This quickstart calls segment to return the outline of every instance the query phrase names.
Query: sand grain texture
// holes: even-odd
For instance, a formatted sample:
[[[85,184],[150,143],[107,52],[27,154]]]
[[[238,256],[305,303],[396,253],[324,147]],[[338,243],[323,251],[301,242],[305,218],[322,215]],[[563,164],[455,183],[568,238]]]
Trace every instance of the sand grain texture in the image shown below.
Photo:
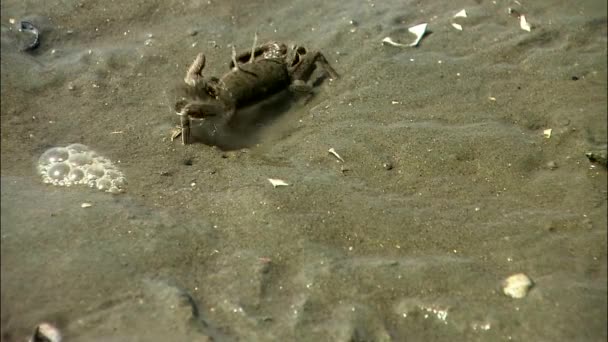
[[[462,341],[605,341],[607,337],[607,183],[606,168],[589,164],[584,152],[607,144],[606,1],[519,1],[475,1],[429,2],[407,1],[273,1],[47,1],[2,1],[1,100],[1,231],[1,340],[22,342],[40,321],[58,325],[67,341]],[[232,42],[240,50],[249,48],[256,30],[261,40],[295,42],[323,52],[342,78],[315,87],[316,96],[307,104],[296,104],[261,132],[260,144],[247,151],[224,152],[201,144],[185,146],[168,138],[179,119],[173,112],[172,86],[182,81],[189,63],[202,50],[207,56],[206,74],[219,76],[227,70]],[[129,181],[126,194],[115,196],[81,187],[61,188],[41,184],[34,162],[48,147],[82,143],[113,160]],[[535,285],[524,299],[514,300],[501,294],[500,280],[521,271],[533,278]],[[26,38],[10,27],[9,18],[31,20],[42,31],[41,46],[30,54],[18,50]],[[407,27],[426,22],[430,31],[415,49],[381,46],[386,35],[402,43],[413,41]],[[510,6],[525,15],[533,30],[525,32],[507,11]],[[469,17],[456,19],[463,31],[453,29],[454,15],[464,7]],[[290,186],[273,188],[267,178],[284,179]],[[344,164],[327,152],[330,147],[339,152]],[[542,135],[547,128],[553,129],[549,140]]]

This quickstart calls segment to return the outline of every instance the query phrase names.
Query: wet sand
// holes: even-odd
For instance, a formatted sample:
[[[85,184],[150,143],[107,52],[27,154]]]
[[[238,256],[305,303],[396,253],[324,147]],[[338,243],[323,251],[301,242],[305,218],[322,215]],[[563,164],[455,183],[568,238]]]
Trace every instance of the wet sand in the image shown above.
[[[607,334],[607,169],[589,162],[584,153],[607,144],[606,1],[565,2],[458,1],[429,3],[412,1],[304,1],[296,3],[276,0],[246,4],[240,1],[48,2],[2,1],[1,100],[1,341],[22,341],[43,321],[55,324],[70,341],[559,341],[606,341]],[[249,48],[256,30],[261,40],[295,42],[324,53],[342,78],[321,83],[309,104],[296,103],[260,132],[261,140],[249,149],[225,152],[202,144],[183,146],[169,137],[179,118],[172,111],[174,85],[181,83],[188,65],[199,51],[207,55],[206,73],[219,76],[227,71],[232,43],[240,50]],[[42,184],[34,165],[46,148],[82,142],[112,160],[128,177],[127,193],[112,195],[84,187],[63,188]],[[502,294],[501,280],[522,271],[535,282],[527,297],[515,300]],[[33,21],[42,30],[41,46],[30,54],[19,49],[31,37],[15,31],[10,19]],[[415,49],[380,45],[386,35],[404,44],[414,40],[407,28],[428,21],[430,32]],[[531,33],[520,29],[518,19],[507,14],[509,6],[524,14],[532,27]],[[284,179],[290,186],[273,188],[267,178]],[[343,164],[326,151],[332,147],[345,159]],[[451,18],[464,7],[468,18]],[[462,24],[462,32],[451,27],[452,22]],[[553,129],[550,138],[543,137],[544,129]]]

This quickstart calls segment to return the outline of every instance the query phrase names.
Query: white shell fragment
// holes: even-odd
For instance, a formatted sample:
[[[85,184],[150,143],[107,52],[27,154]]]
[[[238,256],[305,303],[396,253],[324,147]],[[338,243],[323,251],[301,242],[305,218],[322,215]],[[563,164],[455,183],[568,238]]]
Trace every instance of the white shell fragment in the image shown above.
[[[457,13],[453,16],[455,18],[462,17],[466,18],[467,16],[466,10],[464,9],[463,9]]]
[[[408,31],[416,35],[417,37],[415,41],[408,46],[417,46],[420,41],[425,33],[428,24],[427,23],[423,23],[409,28]]]
[[[463,30],[462,25],[454,23],[450,24],[456,29],[460,31],[462,31]]]
[[[465,9],[463,9],[457,13],[452,17],[454,18],[466,18],[467,16]],[[464,30],[463,29],[462,25],[455,23],[451,23],[451,26],[460,31]]]
[[[522,273],[518,273],[510,276],[503,281],[502,285],[504,294],[510,297],[518,299],[525,297],[530,289],[534,285],[530,278],[526,275]]]
[[[382,41],[383,44],[386,44],[399,47],[406,47],[409,45],[403,44],[401,44],[394,41],[389,37],[385,37]]]
[[[92,204],[90,203],[85,203],[87,202],[81,204],[81,208],[87,208],[92,207]]]
[[[529,32],[531,31],[531,27],[526,20],[525,16],[523,15],[521,15],[520,18],[520,25],[521,29]]]
[[[389,37],[385,37],[382,41],[383,44],[388,44],[393,46],[402,47],[413,47],[417,46],[420,41],[425,33],[428,24],[427,23],[423,23],[409,28],[410,29],[407,30],[417,36],[416,37],[415,41],[409,44],[404,44],[398,43],[394,41]]]
[[[344,163],[345,162],[343,158],[336,152],[334,148],[331,148],[327,151],[332,154],[339,160]]]
[[[545,129],[543,132],[543,136],[548,139],[550,138],[552,133],[552,129]]]
[[[273,186],[275,188],[279,186],[287,186],[290,185],[283,180],[279,179],[268,178],[268,180]]]

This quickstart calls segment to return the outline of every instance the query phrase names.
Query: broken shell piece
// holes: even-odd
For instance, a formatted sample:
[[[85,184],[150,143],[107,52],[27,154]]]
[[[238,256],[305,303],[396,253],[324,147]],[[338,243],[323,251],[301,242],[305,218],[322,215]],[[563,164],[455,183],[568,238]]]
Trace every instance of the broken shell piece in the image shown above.
[[[61,342],[62,338],[61,334],[57,328],[52,325],[48,323],[40,323],[36,328],[32,336],[30,337],[29,342]]]
[[[385,37],[382,41],[383,44],[388,44],[393,46],[402,47],[413,47],[417,46],[420,41],[425,33],[428,24],[427,23],[423,23],[409,28],[410,29],[407,30],[417,36],[414,42],[410,44],[404,44],[398,43],[394,41],[389,37]]]
[[[466,19],[467,15],[466,11],[467,10],[463,9],[457,13],[453,16],[454,18],[461,17],[465,17]]]
[[[548,139],[549,138],[550,138],[552,133],[552,129],[545,129],[543,132],[543,136]]]
[[[467,14],[465,10],[464,9],[460,11],[453,16],[455,18],[466,18],[467,16]],[[455,23],[451,23],[452,26],[456,29],[460,31],[464,30],[463,29],[462,25]]]
[[[423,23],[409,28],[408,31],[416,35],[417,37],[415,41],[408,46],[417,46],[420,41],[425,33],[427,27],[427,23]]]
[[[385,37],[382,41],[383,44],[388,44],[393,46],[402,47],[406,47],[409,45],[403,44],[401,44],[394,41],[389,37]]]
[[[81,208],[87,208],[92,207],[92,204],[90,203],[85,203],[87,202],[81,204]]]
[[[533,283],[529,277],[523,273],[517,273],[519,274],[512,275],[505,279],[502,284],[504,294],[510,297],[518,299],[523,298],[526,296],[529,290],[533,285]]]
[[[529,32],[531,31],[531,27],[526,20],[526,19],[524,15],[521,15],[520,18],[520,25],[521,29],[522,29]]]
[[[284,181],[280,179],[278,179],[268,178],[268,180],[273,186],[275,188],[279,186],[288,186],[289,184]]]
[[[334,148],[331,148],[327,151],[332,154],[339,160],[344,163],[345,162],[343,158],[336,152]]]

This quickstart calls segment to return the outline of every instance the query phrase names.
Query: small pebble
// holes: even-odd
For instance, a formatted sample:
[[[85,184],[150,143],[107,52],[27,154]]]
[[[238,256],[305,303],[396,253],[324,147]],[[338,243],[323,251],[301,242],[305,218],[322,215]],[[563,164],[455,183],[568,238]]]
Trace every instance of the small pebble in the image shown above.
[[[384,162],[382,165],[385,170],[392,170],[393,168],[393,167],[392,163],[388,162]]]
[[[523,273],[519,273],[510,276],[503,281],[502,285],[504,294],[510,297],[518,299],[525,297],[530,289],[533,285],[533,283],[529,277]]]
[[[558,167],[555,161],[549,161],[546,165],[550,170],[554,170]]]

